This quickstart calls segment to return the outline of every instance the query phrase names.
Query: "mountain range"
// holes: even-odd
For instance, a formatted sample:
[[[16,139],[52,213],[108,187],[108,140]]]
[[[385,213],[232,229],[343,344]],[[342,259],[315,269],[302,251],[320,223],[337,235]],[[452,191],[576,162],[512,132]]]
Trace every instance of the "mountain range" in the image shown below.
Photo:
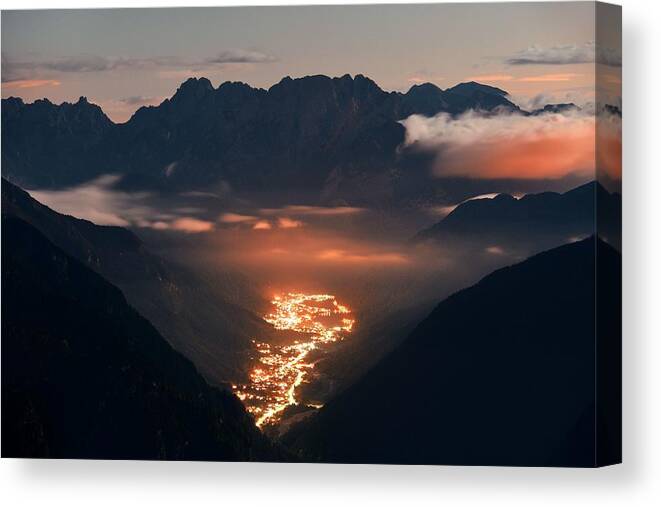
[[[292,428],[283,440],[305,459],[347,463],[438,464],[589,467],[619,462],[621,447],[621,366],[619,361],[621,342],[621,256],[609,245],[594,237],[552,249],[512,266],[495,271],[475,285],[458,292],[441,302],[411,333],[408,338],[361,379],[322,408],[316,415]]]
[[[442,112],[456,115],[469,110],[523,112],[508,99],[507,91],[474,82],[465,83],[443,90],[430,83],[414,86],[406,93],[384,91],[373,81],[362,75],[334,78],[318,75],[294,79],[287,77],[267,90],[236,82],[225,82],[215,89],[206,78],[190,78],[182,84],[173,96],[157,106],[142,107],[124,124],[115,124],[96,106],[83,97],[76,103],[53,104],[45,98],[26,105],[20,98],[2,99],[2,175],[25,188],[63,187],[76,184],[106,173],[120,173],[125,187],[176,190],[207,187],[222,181],[240,190],[256,190],[298,187],[320,191],[366,180],[395,169],[401,156],[397,149],[404,142],[405,128],[398,122],[412,114],[432,115]]]

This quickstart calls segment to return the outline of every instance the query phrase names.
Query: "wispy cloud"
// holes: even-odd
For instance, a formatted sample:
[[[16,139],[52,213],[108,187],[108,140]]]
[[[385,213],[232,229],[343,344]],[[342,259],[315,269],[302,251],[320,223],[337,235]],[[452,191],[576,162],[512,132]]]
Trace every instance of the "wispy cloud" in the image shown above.
[[[280,217],[277,222],[278,228],[288,229],[301,227],[304,225],[302,221],[293,219],[286,217]]]
[[[406,256],[395,252],[355,252],[339,249],[329,249],[321,251],[317,254],[317,258],[322,261],[339,263],[362,264],[406,264],[409,260]]]
[[[206,191],[184,191],[179,194],[184,197],[205,198],[217,199],[221,196],[218,193]]]
[[[261,208],[260,213],[268,215],[278,215],[282,214],[286,215],[303,216],[335,216],[356,214],[366,211],[365,208],[346,206],[335,206],[331,207],[303,205],[289,205],[279,208]]]
[[[241,211],[226,211],[218,217],[218,223],[237,228],[251,228],[255,230],[290,229],[295,229],[305,226],[308,220],[315,218],[321,219],[353,215],[365,212],[365,208],[346,206],[324,206],[302,205],[286,205],[281,207],[249,209]]]
[[[59,212],[86,219],[100,225],[130,226],[132,222],[137,223],[145,220],[154,214],[148,207],[144,206],[143,201],[144,194],[131,194],[112,189],[121,177],[114,175],[105,175],[79,186],[58,190],[33,190],[29,192],[36,199]]]
[[[215,55],[200,59],[191,59],[169,56],[157,56],[144,58],[104,56],[89,54],[61,57],[48,60],[19,60],[11,58],[3,52],[2,57],[2,82],[22,81],[69,73],[95,73],[120,70],[161,69],[185,69],[200,70],[217,68],[229,64],[256,64],[273,62],[278,60],[272,55],[253,50],[235,49],[222,50]]]
[[[161,97],[156,97],[142,96],[138,95],[136,96],[132,96],[120,98],[118,101],[123,104],[130,106],[136,106],[151,105],[156,104],[162,101],[164,99]]]
[[[3,88],[8,89],[25,89],[30,88],[59,86],[61,83],[60,81],[49,79],[29,79],[25,80],[18,80],[6,82],[3,81]]]
[[[143,192],[132,193],[123,191],[115,187],[122,177],[116,175],[105,175],[75,187],[57,190],[30,190],[31,195],[37,200],[59,212],[91,221],[99,225],[109,225],[126,227],[130,226],[163,230],[171,230],[188,233],[197,233],[211,231],[214,227],[214,223],[187,215],[192,209],[175,209],[164,213],[147,204],[151,194]]]
[[[490,74],[471,76],[467,77],[465,80],[485,83],[506,82],[520,82],[524,83],[545,82],[568,82],[580,76],[582,74],[572,73],[551,73],[538,75],[517,77],[509,74]]]
[[[275,57],[271,55],[257,51],[240,49],[232,49],[221,51],[214,56],[204,59],[204,63],[211,64],[242,63],[268,63],[278,61]]]
[[[261,218],[257,216],[230,212],[227,212],[220,215],[219,222],[223,224],[239,226],[249,226],[255,230],[269,230],[275,227],[282,229],[290,229],[302,227],[304,223],[303,221],[290,218],[285,216],[279,217],[275,220],[269,220]]]
[[[514,65],[562,65],[592,63],[598,63],[619,68],[622,64],[621,51],[616,49],[597,46],[594,40],[583,44],[575,44],[546,47],[535,45],[530,46],[505,60],[507,64]]]
[[[248,215],[228,212],[220,215],[219,220],[221,223],[230,224],[238,224],[253,223],[257,221],[259,217]]]
[[[567,82],[571,81],[581,75],[580,74],[572,73],[554,73],[550,74],[546,74],[534,76],[529,76],[520,78],[516,81],[523,82]]]
[[[191,217],[182,217],[172,221],[170,225],[171,229],[188,233],[197,233],[211,231],[214,227],[213,221],[212,222]]]

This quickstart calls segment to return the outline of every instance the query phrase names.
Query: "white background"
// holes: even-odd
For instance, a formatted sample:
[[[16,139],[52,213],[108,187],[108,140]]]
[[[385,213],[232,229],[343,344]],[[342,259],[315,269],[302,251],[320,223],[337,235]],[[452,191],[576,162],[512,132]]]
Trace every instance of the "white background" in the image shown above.
[[[624,92],[624,464],[603,469],[553,469],[310,465],[282,464],[178,463],[144,462],[0,460],[0,497],[5,505],[144,505],[173,506],[206,505],[304,505],[344,507],[365,504],[414,506],[445,503],[452,505],[562,506],[579,505],[661,505],[661,405],[661,385],[660,268],[660,212],[661,130],[659,126],[661,95],[661,77],[659,66],[661,50],[660,1],[623,0]],[[71,7],[178,6],[182,1],[70,1],[0,1],[2,9]],[[260,5],[284,3],[265,0],[249,1],[197,1],[192,5]],[[307,3],[290,0],[290,5]]]

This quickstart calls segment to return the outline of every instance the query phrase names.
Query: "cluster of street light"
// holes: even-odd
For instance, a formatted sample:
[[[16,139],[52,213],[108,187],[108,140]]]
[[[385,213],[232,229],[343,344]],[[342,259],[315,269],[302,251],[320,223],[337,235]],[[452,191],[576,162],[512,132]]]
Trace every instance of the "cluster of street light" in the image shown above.
[[[308,356],[314,350],[343,339],[346,334],[352,331],[354,322],[349,308],[337,302],[335,296],[327,294],[287,293],[273,297],[274,311],[263,318],[277,329],[292,332],[291,340],[282,345],[278,345],[254,341],[256,351],[255,364],[250,373],[250,381],[246,384],[233,386],[235,392],[255,418],[257,426],[275,424],[280,420],[282,413],[288,406],[298,404],[296,389],[305,381],[310,369],[314,368],[314,362],[310,361]]]

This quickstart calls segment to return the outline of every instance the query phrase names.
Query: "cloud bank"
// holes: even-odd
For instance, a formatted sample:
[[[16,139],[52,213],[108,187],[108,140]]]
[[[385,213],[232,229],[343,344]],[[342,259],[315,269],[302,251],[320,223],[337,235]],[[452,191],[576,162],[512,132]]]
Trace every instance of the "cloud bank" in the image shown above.
[[[25,81],[44,80],[44,76],[71,73],[93,73],[124,70],[159,69],[189,69],[197,71],[219,67],[230,64],[251,64],[270,63],[278,60],[274,56],[254,50],[234,49],[223,50],[212,56],[200,59],[188,59],[170,56],[157,56],[144,58],[126,57],[115,57],[86,54],[58,58],[47,60],[22,61],[13,59],[2,53],[2,83],[8,83],[18,81]]]
[[[436,176],[445,177],[455,176],[486,179],[558,179],[570,175],[587,176],[594,175],[596,160],[595,146],[596,138],[596,117],[590,113],[573,111],[568,113],[552,113],[530,116],[515,114],[506,114],[486,116],[475,112],[470,112],[455,118],[443,113],[431,118],[414,115],[401,122],[406,129],[405,146],[436,154],[433,170]],[[617,154],[617,146],[621,151],[621,140],[613,118],[608,129],[602,128],[603,137],[600,141],[610,146],[610,152]],[[617,173],[620,162],[606,152],[599,161],[601,167],[609,167],[609,172]]]
[[[572,64],[597,63],[615,67],[621,67],[622,63],[622,57],[621,52],[614,48],[608,48],[599,46],[593,41],[582,44],[561,45],[546,48],[538,45],[533,45],[517,53],[510,58],[506,59],[506,63],[512,65],[565,65]]]
[[[242,63],[268,63],[278,61],[275,57],[258,51],[238,49],[231,49],[222,51],[212,57],[205,59],[204,62],[210,64]]]

